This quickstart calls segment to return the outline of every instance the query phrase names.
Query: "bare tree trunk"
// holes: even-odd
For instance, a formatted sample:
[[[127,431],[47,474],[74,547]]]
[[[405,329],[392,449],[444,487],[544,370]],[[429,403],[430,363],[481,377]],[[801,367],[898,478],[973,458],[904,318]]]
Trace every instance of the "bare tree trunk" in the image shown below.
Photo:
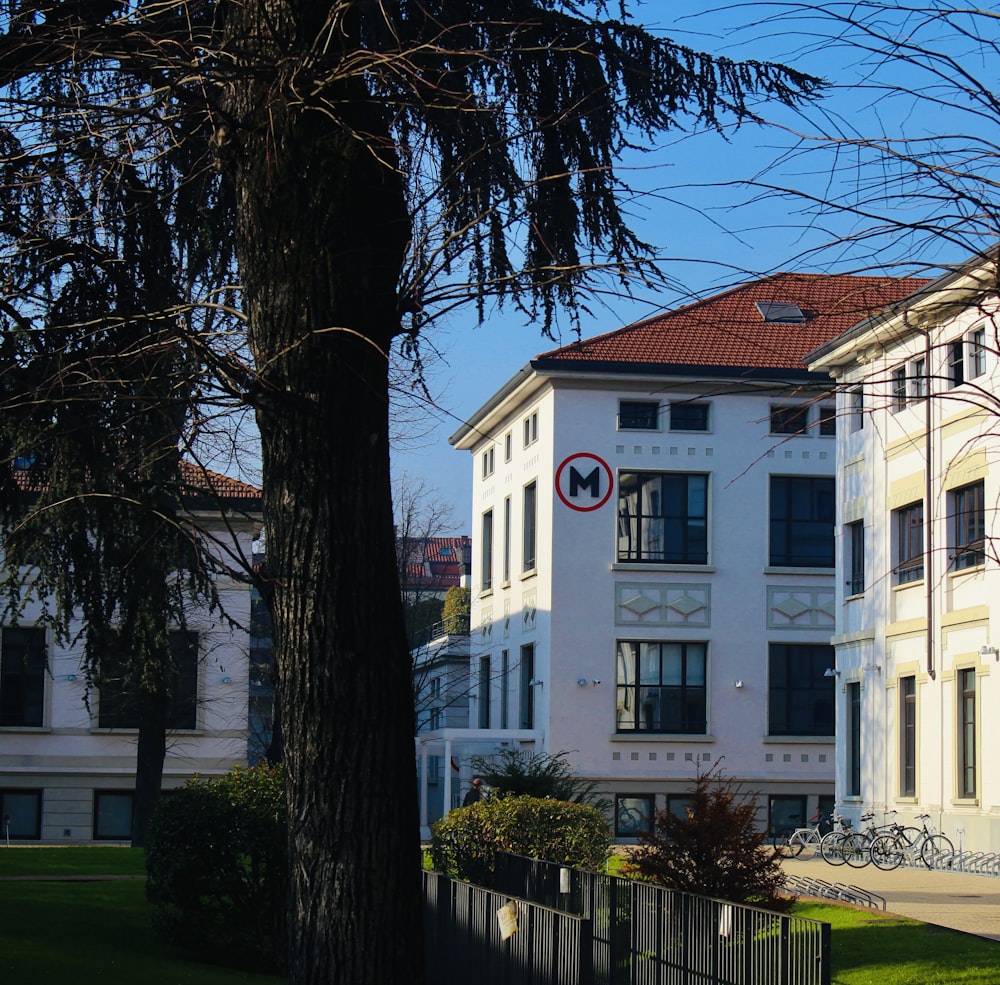
[[[131,843],[133,847],[145,847],[148,835],[150,822],[161,792],[162,778],[166,749],[166,711],[167,701],[165,690],[161,689],[158,694],[143,692],[144,701],[139,723],[136,758],[136,780],[133,809],[133,822]]]
[[[350,125],[283,100],[279,87],[240,82],[233,85],[231,108],[236,125],[224,154],[238,199],[238,249],[259,387],[254,397],[262,440],[264,508],[273,596],[274,638],[288,791],[291,873],[289,978],[291,985],[409,985],[423,981],[418,818],[412,741],[413,713],[409,663],[395,559],[388,451],[388,347],[400,324],[395,290],[410,230],[402,188],[386,141],[381,159],[370,152],[385,127],[364,88],[345,86],[340,105],[356,118]],[[253,37],[252,25],[234,23],[260,9],[233,5],[230,28]],[[260,33],[276,30],[288,8],[267,2],[269,21]]]

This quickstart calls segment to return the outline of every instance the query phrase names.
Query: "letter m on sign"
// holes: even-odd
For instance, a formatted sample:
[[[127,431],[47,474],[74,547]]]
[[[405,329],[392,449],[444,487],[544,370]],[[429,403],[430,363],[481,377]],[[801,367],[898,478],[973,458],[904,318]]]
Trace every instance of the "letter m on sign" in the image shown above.
[[[596,466],[586,477],[582,476],[574,466],[570,466],[569,475],[569,497],[577,497],[581,490],[590,489],[591,497],[595,499],[600,498],[600,468]]]

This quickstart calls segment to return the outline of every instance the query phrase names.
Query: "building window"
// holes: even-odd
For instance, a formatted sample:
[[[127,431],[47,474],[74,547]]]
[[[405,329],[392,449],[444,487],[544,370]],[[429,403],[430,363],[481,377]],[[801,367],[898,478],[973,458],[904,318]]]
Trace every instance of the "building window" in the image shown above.
[[[849,417],[850,423],[850,430],[854,432],[862,429],[864,425],[864,401],[863,388],[860,386],[856,386],[849,391],[848,396]]]
[[[504,437],[504,462],[509,463],[512,458],[512,431],[507,431]]]
[[[536,566],[537,506],[537,485],[535,481],[524,487],[523,504],[522,543],[522,571],[527,572],[534,570]]]
[[[707,725],[706,644],[701,642],[663,642],[619,641],[617,645],[617,730],[656,733],[705,734]]]
[[[654,813],[654,796],[630,794],[628,795],[616,795],[615,802],[615,837],[635,837],[652,832]]]
[[[617,561],[628,562],[707,564],[707,537],[708,475],[697,473],[620,473],[619,480],[618,537]]]
[[[621,400],[619,404],[618,428],[622,430],[657,430],[659,426],[659,401],[643,401]]]
[[[774,566],[807,567],[833,567],[835,559],[834,519],[835,515],[834,479],[829,477],[770,476],[770,564]]]
[[[481,530],[481,578],[480,585],[482,591],[489,591],[492,587],[493,549],[493,511],[489,510],[482,515]]]
[[[834,677],[827,677],[825,671],[835,665],[833,647],[827,644],[769,644],[768,700],[769,704],[768,728],[770,735],[834,736]]]
[[[770,408],[770,433],[780,435],[801,434],[805,432],[808,420],[808,405],[777,405]]]
[[[538,416],[537,410],[523,420],[523,443],[525,448],[537,441],[538,437]]]
[[[958,766],[958,795],[962,798],[974,798],[977,794],[976,761],[976,672],[974,668],[958,670],[957,679],[959,705],[958,710],[959,729],[958,744],[959,761]]]
[[[774,838],[787,838],[795,829],[806,824],[806,797],[799,795],[773,795],[769,795],[768,815],[768,834]]]
[[[490,728],[490,682],[491,660],[489,655],[480,656],[477,694],[478,700],[478,726],[481,730]]]
[[[3,825],[0,831],[0,839],[39,840],[41,836],[42,802],[42,791],[37,789],[32,790],[14,789],[0,789],[0,816],[3,820]]]
[[[166,723],[168,730],[191,730],[197,726],[198,632],[175,630],[169,633],[169,649],[171,662],[167,682],[168,701]],[[129,663],[121,649],[128,644],[117,634],[113,646],[114,652],[104,654],[101,671],[98,725],[102,728],[138,729],[143,712],[141,693],[129,673]]]
[[[952,387],[962,385],[965,379],[964,364],[964,353],[965,343],[963,339],[959,339],[950,343],[948,347],[949,373],[949,379]]]
[[[44,628],[26,628],[4,627],[0,632],[0,726],[39,727],[43,726],[44,708],[44,683],[47,659]]]
[[[846,525],[846,547],[849,552],[848,565],[849,577],[846,583],[846,592],[848,596],[855,596],[863,594],[865,587],[865,538],[863,521],[859,520]]]
[[[494,473],[495,467],[495,449],[491,447],[482,453],[482,478],[485,479]]]
[[[523,729],[534,729],[534,699],[535,677],[534,644],[521,645],[520,652],[520,692],[519,727]]]
[[[985,523],[984,482],[978,482],[949,492],[951,512],[950,535],[952,543],[951,559],[955,570],[961,570],[983,564],[985,560]]]
[[[671,431],[709,431],[709,402],[671,402],[669,410]]]
[[[925,357],[921,357],[911,361],[909,365],[909,396],[911,401],[923,400],[927,395],[927,369]]]
[[[500,726],[503,730],[509,728],[509,678],[510,674],[509,657],[509,651],[505,649],[501,651],[500,696]]]
[[[924,575],[923,536],[923,502],[918,502],[894,511],[894,531],[896,539],[896,566],[895,570],[897,584],[905,584],[922,580]]]
[[[818,418],[817,423],[820,436],[836,437],[836,408],[832,405],[821,405],[818,410]]]
[[[512,507],[510,495],[504,498],[503,509],[502,579],[504,584],[510,583],[511,563],[511,509]]]
[[[901,411],[906,405],[907,384],[906,367],[902,366],[892,369],[891,380],[891,409],[893,413]]]
[[[900,796],[912,797],[916,795],[916,686],[916,677],[911,675],[900,678],[900,707],[899,711],[900,749]]]
[[[847,725],[848,736],[847,755],[847,778],[848,796],[860,796],[861,792],[861,691],[860,682],[849,682],[846,686],[848,720]]]
[[[132,803],[134,796],[131,790],[94,790],[94,841],[128,841],[132,836]]]
[[[986,352],[986,338],[985,327],[979,327],[968,334],[969,351],[968,356],[968,377],[972,379],[985,374]]]

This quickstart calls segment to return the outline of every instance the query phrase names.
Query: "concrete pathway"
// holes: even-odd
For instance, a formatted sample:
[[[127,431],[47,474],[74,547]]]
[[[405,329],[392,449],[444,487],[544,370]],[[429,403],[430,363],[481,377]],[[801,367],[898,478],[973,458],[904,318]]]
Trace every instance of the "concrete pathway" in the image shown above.
[[[885,872],[870,864],[860,869],[845,865],[831,866],[820,857],[802,857],[784,860],[783,867],[788,873],[835,883],[852,885],[885,898],[887,911],[922,921],[1000,941],[1000,878],[996,877],[905,867]]]

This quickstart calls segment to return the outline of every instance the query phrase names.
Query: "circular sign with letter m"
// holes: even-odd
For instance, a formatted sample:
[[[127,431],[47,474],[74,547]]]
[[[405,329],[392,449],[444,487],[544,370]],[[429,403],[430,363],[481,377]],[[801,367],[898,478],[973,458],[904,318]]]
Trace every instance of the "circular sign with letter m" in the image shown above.
[[[607,463],[597,455],[583,452],[569,456],[559,466],[555,475],[556,492],[563,503],[574,510],[584,512],[596,511],[609,500],[613,490],[613,474]]]

